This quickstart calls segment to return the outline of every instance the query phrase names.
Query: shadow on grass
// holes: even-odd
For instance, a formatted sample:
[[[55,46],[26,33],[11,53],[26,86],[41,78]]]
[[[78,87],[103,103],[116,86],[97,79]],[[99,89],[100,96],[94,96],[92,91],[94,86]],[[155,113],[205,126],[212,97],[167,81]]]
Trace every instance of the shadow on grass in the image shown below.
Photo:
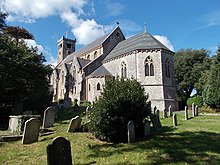
[[[74,110],[73,108],[66,109],[58,112],[58,117],[55,122],[62,124],[64,120],[69,120],[78,115],[78,116],[83,117],[81,116],[85,115],[85,111],[86,107],[79,107],[79,108],[78,110]]]
[[[191,132],[173,133],[172,131],[173,127],[165,127],[163,131],[154,135],[148,139],[136,142],[129,145],[121,144],[111,144],[113,143],[92,145],[88,148],[94,153],[88,156],[91,157],[105,157],[122,154],[127,154],[136,155],[133,153],[144,153],[144,159],[151,164],[155,165],[158,164],[183,163],[196,164],[220,164],[220,156],[215,154],[220,154],[220,133],[204,132]],[[129,164],[128,159],[125,163]]]

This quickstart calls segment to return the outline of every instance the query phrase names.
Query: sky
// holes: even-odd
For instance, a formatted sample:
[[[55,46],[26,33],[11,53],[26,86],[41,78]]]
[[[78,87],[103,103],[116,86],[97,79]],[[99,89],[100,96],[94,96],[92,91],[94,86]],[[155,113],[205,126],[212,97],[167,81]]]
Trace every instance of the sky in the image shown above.
[[[55,65],[57,64],[57,40],[64,36],[69,38],[76,39],[76,48],[77,50],[114,29],[117,21],[118,23],[126,38],[128,38],[144,31],[144,24],[146,24],[147,32],[151,34],[170,49],[175,52],[181,49],[185,49],[190,48],[195,49],[199,49],[203,48],[210,51],[210,55],[214,55],[220,42],[220,0],[161,0],[36,0],[32,1],[28,0],[0,0],[0,11],[8,13],[6,24],[12,26],[19,26],[24,28],[34,35],[35,40],[27,40],[26,43],[30,46],[38,46],[38,51],[44,54],[48,63]]]

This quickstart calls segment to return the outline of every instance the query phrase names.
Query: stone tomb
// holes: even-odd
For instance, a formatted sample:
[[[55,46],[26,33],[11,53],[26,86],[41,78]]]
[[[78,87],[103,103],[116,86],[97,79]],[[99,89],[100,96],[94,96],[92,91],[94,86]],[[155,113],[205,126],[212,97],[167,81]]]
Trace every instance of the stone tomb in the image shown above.
[[[52,144],[49,144],[47,147],[47,164],[50,165],[72,165],[71,149],[70,142],[71,141],[67,140],[63,137],[57,137],[53,139]]]
[[[56,113],[55,109],[51,108],[53,107],[49,107],[44,111],[43,126],[41,127],[46,128],[48,128],[53,126],[55,118]]]
[[[67,132],[74,132],[78,129],[80,129],[81,125],[82,118],[81,120],[79,116],[75,116],[77,117],[72,118],[69,125]]]
[[[128,135],[128,143],[133,143],[135,140],[135,125],[133,121],[129,121],[127,125],[127,129],[128,133],[127,131]]]
[[[36,118],[32,118],[28,120],[25,123],[24,131],[23,133],[22,144],[28,144],[38,141],[39,132],[40,128],[40,124],[39,120],[35,119]]]

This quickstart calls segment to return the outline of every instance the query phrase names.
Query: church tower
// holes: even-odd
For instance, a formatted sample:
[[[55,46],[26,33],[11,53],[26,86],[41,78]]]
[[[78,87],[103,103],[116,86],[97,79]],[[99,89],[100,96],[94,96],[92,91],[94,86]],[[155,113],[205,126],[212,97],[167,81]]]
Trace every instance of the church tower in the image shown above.
[[[76,39],[74,40],[66,38],[63,35],[62,37],[59,41],[58,39],[57,45],[58,43],[58,64],[70,54],[74,52],[75,52],[75,47]]]

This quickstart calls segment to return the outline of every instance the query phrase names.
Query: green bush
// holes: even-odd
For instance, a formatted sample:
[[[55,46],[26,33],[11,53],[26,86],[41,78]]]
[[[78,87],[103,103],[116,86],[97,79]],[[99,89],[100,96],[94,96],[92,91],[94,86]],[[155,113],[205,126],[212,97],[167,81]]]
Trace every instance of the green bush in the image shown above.
[[[108,141],[117,142],[125,142],[127,139],[127,124],[131,119],[135,124],[136,136],[143,136],[143,119],[150,115],[151,107],[150,102],[147,102],[148,97],[149,96],[145,94],[144,90],[138,82],[134,80],[125,80],[117,78],[115,79],[106,79],[106,87],[104,88],[100,98],[94,105],[91,115],[91,130],[97,138]]]
[[[197,95],[198,96],[191,97],[187,99],[187,105],[190,106],[194,103],[194,104],[200,106],[198,107],[202,107],[203,103],[203,100],[201,96]]]

